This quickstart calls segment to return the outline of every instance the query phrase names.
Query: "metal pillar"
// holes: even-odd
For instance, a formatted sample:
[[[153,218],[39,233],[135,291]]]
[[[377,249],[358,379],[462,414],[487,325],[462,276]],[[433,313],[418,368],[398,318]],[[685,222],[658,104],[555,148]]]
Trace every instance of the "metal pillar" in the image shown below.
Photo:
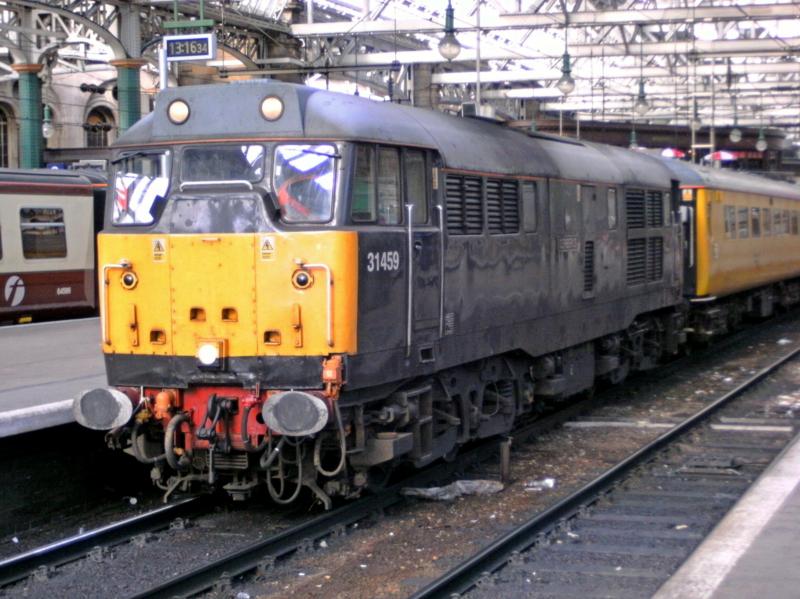
[[[413,92],[412,93],[412,105],[424,108],[436,108],[438,104],[438,95],[432,84],[433,66],[423,64],[411,66]]]
[[[38,168],[42,166],[43,150],[42,121],[43,117],[42,110],[41,81],[37,75],[43,68],[41,64],[13,64],[12,67],[19,75],[20,134],[19,139],[20,148],[19,157],[20,168]]]
[[[117,70],[117,86],[119,110],[119,133],[123,132],[132,126],[141,116],[140,88],[139,69],[146,61],[142,59],[123,59],[109,61]]]

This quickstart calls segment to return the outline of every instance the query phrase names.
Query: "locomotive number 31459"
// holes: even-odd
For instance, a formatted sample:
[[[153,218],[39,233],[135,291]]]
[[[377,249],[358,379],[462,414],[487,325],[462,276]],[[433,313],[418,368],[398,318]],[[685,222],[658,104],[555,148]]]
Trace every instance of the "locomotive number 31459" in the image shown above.
[[[395,251],[385,251],[383,252],[369,252],[366,254],[367,262],[366,268],[368,272],[393,271],[399,269],[400,261],[399,252]]]

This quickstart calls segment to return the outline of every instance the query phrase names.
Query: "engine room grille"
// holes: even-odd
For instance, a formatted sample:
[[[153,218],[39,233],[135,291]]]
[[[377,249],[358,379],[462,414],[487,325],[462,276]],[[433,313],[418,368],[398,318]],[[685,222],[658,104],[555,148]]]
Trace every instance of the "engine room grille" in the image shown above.
[[[490,234],[500,234],[517,233],[519,229],[519,195],[517,182],[512,180],[488,179],[486,180],[487,226]]]
[[[447,227],[448,233],[452,235],[462,235],[481,234],[483,227],[481,178],[473,177],[449,175],[446,178],[446,193]]]
[[[663,196],[660,191],[649,190],[647,193],[646,210],[647,208],[647,227],[662,227],[664,223]]]
[[[634,229],[645,228],[646,224],[645,211],[645,191],[642,189],[628,189],[625,196],[626,204],[626,221],[628,229]]]
[[[583,289],[585,293],[591,293],[594,288],[594,241],[586,241],[584,247],[584,273],[583,271],[584,284]]]
[[[661,279],[663,275],[663,241],[661,237],[652,237],[647,239],[647,281],[657,281]]]
[[[627,248],[627,273],[626,280],[628,285],[634,285],[646,282],[647,257],[646,244],[646,238],[628,239]]]
[[[649,238],[628,239],[627,248],[628,256],[626,281],[629,286],[661,280],[663,276],[663,239],[659,236]]]

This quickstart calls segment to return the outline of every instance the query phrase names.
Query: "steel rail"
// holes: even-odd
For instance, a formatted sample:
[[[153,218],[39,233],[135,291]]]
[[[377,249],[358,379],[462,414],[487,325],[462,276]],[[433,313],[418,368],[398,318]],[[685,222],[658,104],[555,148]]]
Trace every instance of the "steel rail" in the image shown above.
[[[94,547],[100,545],[114,545],[128,540],[135,535],[160,529],[169,525],[173,519],[194,514],[204,510],[210,503],[204,495],[184,499],[129,518],[39,547],[13,557],[0,561],[0,588],[21,580],[32,574],[39,566],[58,566],[84,557]]]
[[[680,435],[701,422],[725,405],[777,370],[800,353],[800,346],[783,356],[692,416],[683,421],[576,491],[543,512],[531,518],[517,528],[501,536],[469,558],[463,561],[443,575],[412,595],[409,599],[424,599],[459,595],[474,587],[482,577],[497,570],[507,563],[512,554],[530,548],[536,541],[537,535],[552,529],[562,520],[574,516],[585,506],[593,502],[605,491],[634,468],[645,462]]]

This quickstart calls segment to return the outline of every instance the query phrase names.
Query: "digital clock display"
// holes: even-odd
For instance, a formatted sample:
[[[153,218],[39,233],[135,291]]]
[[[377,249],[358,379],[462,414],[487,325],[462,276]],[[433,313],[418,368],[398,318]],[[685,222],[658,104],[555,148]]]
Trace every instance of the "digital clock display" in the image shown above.
[[[212,34],[197,34],[195,35],[171,36],[165,36],[167,61],[173,61],[213,59],[215,52],[215,39]]]

